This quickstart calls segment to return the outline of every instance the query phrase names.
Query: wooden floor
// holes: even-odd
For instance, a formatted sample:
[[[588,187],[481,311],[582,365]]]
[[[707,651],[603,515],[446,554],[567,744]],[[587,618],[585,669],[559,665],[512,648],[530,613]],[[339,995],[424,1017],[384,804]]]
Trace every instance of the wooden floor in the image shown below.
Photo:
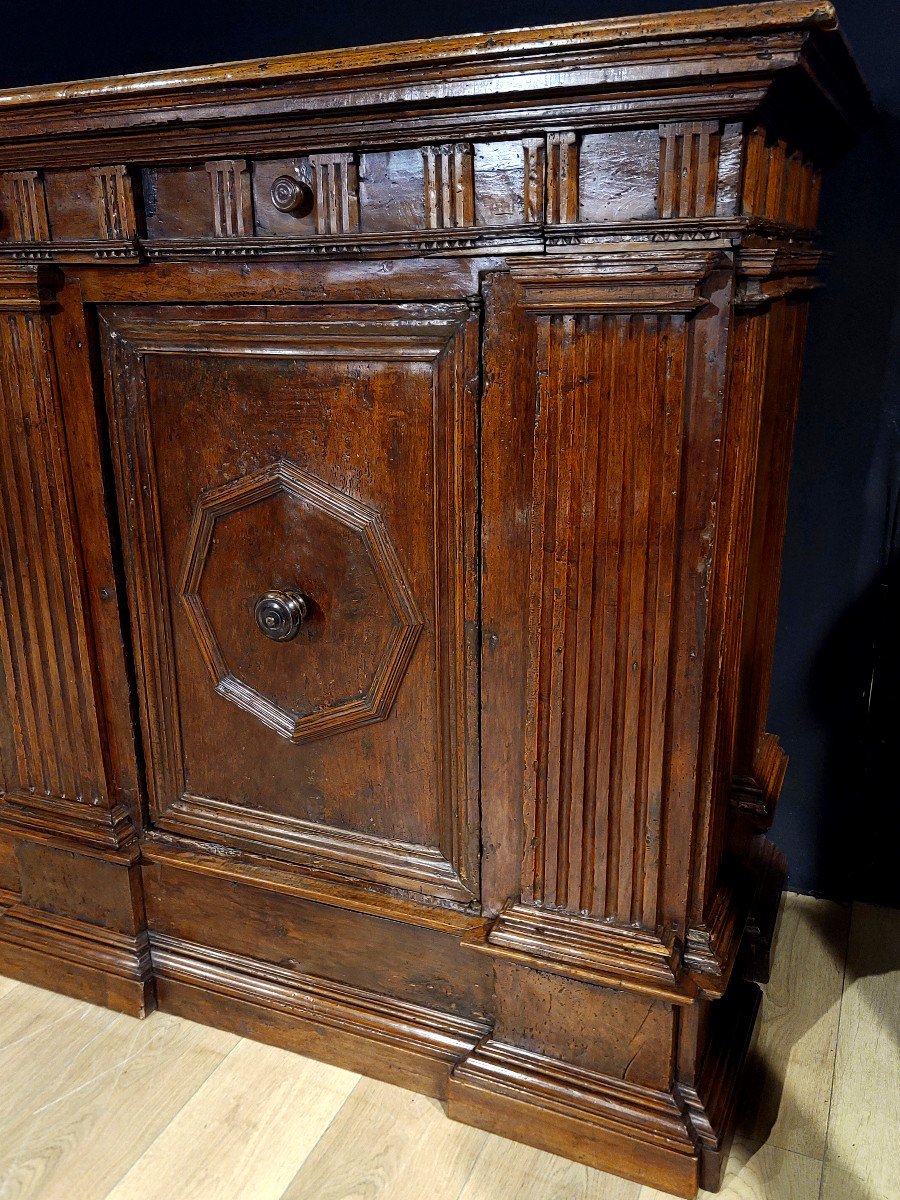
[[[159,1013],[141,1022],[0,977],[0,1200],[279,1200],[653,1200],[662,1194],[449,1121],[437,1102],[284,1052]],[[826,902],[787,896],[772,981],[766,990],[762,1029],[752,1069],[753,1090],[762,1100],[747,1105],[722,1193],[727,1200],[898,1200],[900,1196],[900,912],[858,905],[851,911]]]

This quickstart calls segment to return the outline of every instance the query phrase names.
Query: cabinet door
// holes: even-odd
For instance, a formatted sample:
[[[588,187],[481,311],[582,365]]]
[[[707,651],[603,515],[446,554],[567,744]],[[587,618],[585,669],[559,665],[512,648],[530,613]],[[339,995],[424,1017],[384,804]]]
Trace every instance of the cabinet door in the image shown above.
[[[468,905],[478,889],[476,565],[478,319],[462,304],[113,308],[101,309],[100,324],[121,508],[147,766],[151,825],[166,832],[279,858],[329,878],[363,881]]]

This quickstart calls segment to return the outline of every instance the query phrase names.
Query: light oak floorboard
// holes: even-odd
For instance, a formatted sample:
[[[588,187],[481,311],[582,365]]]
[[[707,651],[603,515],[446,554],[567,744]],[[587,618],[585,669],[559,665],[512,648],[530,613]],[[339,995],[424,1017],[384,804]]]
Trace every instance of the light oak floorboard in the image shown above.
[[[241,1041],[109,1194],[111,1200],[278,1200],[359,1079],[358,1075],[269,1046]]]
[[[85,1056],[91,1054],[96,1043],[105,1041],[124,1019],[109,1010],[30,987],[10,991],[0,1002],[0,1078],[12,1085],[0,1088],[0,1121],[6,1129],[10,1121],[24,1111],[32,1111],[68,1087],[69,1078],[85,1068]]]
[[[635,1184],[548,1153],[488,1134],[487,1142],[458,1200],[639,1200],[643,1191],[639,1184]]]
[[[488,1136],[485,1132],[449,1120],[439,1101],[370,1079],[362,1079],[283,1195],[285,1200],[427,1200],[456,1200]]]
[[[17,981],[4,977],[0,977],[0,999],[15,987],[19,986]]]
[[[48,1025],[57,1021],[68,1021],[77,1020],[83,1009],[90,1009],[94,1007],[68,997],[20,983],[0,996],[0,1051],[5,1050],[16,1042],[42,1034]],[[105,1008],[94,1011],[106,1013]]]
[[[771,979],[764,989],[760,1035],[748,1070],[745,1088],[747,1099],[738,1132],[750,1140],[814,1157],[824,1157],[829,1103],[833,1080],[843,978],[850,919],[850,908],[798,895],[786,895],[778,932]]]
[[[826,1161],[823,1165],[823,1179],[820,1200],[898,1200],[900,1196],[900,1181],[897,1177],[898,1168],[894,1167],[894,1181],[885,1185],[888,1190],[881,1190],[881,1184],[873,1185],[869,1178],[859,1176],[853,1171],[838,1165],[831,1164]]]
[[[26,1054],[17,1064],[13,1089],[17,1101],[14,1117],[5,1122],[0,1143],[0,1200],[69,1196],[84,1200],[102,1200],[238,1042],[236,1035],[223,1033],[156,1012],[144,1021],[96,1010],[112,1018],[107,1025],[56,1023],[38,1043],[40,1063]],[[93,1006],[78,1005],[89,1013]],[[37,1072],[27,1079],[29,1068]]]
[[[859,904],[854,906],[839,1032],[836,1068],[828,1132],[822,1200],[898,1200],[900,1193],[900,1002],[900,912]]]

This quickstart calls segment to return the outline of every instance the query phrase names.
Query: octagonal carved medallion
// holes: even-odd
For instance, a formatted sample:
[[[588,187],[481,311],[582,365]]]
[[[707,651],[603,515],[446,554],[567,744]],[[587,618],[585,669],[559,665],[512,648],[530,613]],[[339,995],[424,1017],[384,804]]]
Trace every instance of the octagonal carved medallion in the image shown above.
[[[282,460],[203,493],[195,505],[178,595],[217,692],[289,741],[300,743],[382,720],[389,714],[424,623],[399,557],[380,513],[291,462]],[[304,557],[320,571],[331,569],[331,580],[320,608],[314,595],[311,602],[320,616],[319,636],[340,638],[340,663],[347,664],[345,695],[328,694],[334,671],[324,681],[311,681],[308,664],[278,658],[281,678],[287,677],[295,689],[275,686],[274,672],[248,668],[255,655],[290,653],[262,638],[252,619],[252,606],[223,598],[222,571],[214,572],[216,554],[234,556],[246,532],[238,524],[247,511],[271,505],[264,517],[256,513],[256,528],[284,531],[283,556],[277,539],[267,541],[268,552],[277,556],[260,569],[303,572]],[[296,697],[304,678],[312,697]],[[204,597],[204,581],[211,570],[214,576]],[[245,553],[254,554],[250,541]]]

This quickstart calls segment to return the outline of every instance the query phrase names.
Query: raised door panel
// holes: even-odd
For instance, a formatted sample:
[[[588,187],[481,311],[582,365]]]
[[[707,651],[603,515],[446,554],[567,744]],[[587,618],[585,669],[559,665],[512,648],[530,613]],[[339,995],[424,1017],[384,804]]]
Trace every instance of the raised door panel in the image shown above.
[[[478,856],[475,500],[478,318],[464,304],[258,307],[119,307],[100,310],[129,571],[153,825],[162,830],[263,853],[323,874],[468,903],[477,895]],[[293,637],[290,612],[260,599],[292,590],[307,608]]]

